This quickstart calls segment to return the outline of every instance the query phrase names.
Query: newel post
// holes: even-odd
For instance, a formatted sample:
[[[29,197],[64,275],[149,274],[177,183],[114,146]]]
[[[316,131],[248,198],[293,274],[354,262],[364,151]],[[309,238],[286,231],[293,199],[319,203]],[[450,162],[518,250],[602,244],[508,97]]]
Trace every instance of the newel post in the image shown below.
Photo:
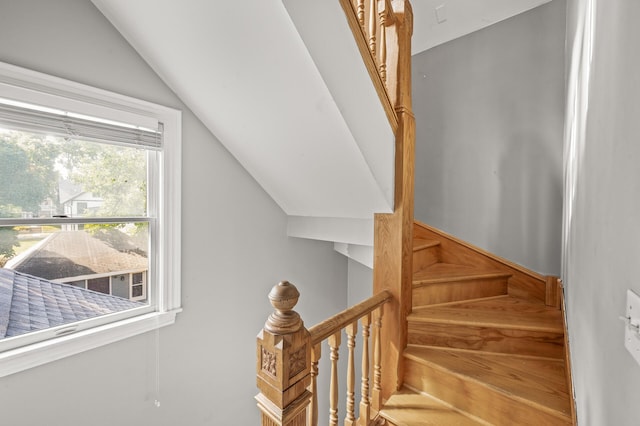
[[[293,284],[283,281],[273,287],[269,295],[270,302],[275,309],[266,322],[264,328],[257,336],[257,386],[261,392],[256,396],[257,404],[261,411],[261,425],[266,426],[306,426],[306,412],[312,395],[307,389],[310,383],[311,363],[311,338],[300,317],[293,309],[299,299],[299,292]]]
[[[388,28],[388,39],[394,43],[393,55],[388,56],[397,66],[388,66],[390,86],[394,89],[391,97],[395,103],[394,107],[398,121],[398,127],[396,132],[394,210],[393,214],[376,214],[374,221],[374,255],[373,280],[374,294],[384,290],[390,291],[393,296],[391,302],[385,305],[381,329],[381,343],[384,348],[381,355],[381,397],[383,401],[389,398],[403,384],[404,370],[403,352],[407,345],[407,318],[412,306],[412,263],[413,249],[415,152],[415,120],[412,110],[411,87],[411,39],[413,28],[413,14],[410,2],[406,0],[391,0],[396,23]]]

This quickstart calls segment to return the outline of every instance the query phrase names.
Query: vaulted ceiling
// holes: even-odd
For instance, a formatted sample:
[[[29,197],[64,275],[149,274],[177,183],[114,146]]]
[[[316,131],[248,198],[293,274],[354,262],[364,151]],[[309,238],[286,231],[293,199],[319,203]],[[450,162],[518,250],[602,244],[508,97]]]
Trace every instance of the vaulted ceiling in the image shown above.
[[[145,0],[93,0],[95,4],[150,65],[256,179],[288,215],[301,216],[348,217],[366,218],[376,211],[389,211],[392,207],[393,139],[381,108],[371,102],[375,95],[348,31],[337,0],[255,0],[233,1],[209,0],[169,1]],[[413,0],[415,15],[414,54],[418,52],[541,4],[548,0]],[[332,76],[331,67],[338,69]],[[310,31],[298,31],[314,26]]]
[[[317,221],[301,226],[300,218],[334,218],[370,221],[374,212],[388,212],[393,210],[393,135],[350,32],[338,0],[250,0],[238,1],[206,0],[168,1],[148,0],[91,0],[168,85],[236,158],[295,223],[298,229],[311,229],[310,235],[322,238],[323,230],[318,231]],[[551,0],[412,0],[414,11],[413,55],[537,6]],[[372,229],[355,239],[357,244],[369,245]],[[325,239],[346,243],[334,228]],[[369,229],[368,222],[360,222],[364,229]]]

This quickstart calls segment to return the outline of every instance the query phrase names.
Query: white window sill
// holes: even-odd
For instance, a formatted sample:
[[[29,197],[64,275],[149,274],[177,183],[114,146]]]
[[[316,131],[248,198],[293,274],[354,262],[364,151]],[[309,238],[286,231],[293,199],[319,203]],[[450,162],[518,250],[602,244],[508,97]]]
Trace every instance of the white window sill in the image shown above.
[[[176,315],[183,310],[179,308],[165,312],[155,312],[103,325],[41,342],[10,350],[0,353],[0,378],[63,358],[160,328],[174,323]]]

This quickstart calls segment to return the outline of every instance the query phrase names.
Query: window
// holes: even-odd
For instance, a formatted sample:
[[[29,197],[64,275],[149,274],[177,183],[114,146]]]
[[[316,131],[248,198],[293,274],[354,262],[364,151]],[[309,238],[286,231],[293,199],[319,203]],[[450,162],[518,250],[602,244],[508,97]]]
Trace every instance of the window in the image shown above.
[[[0,63],[0,377],[34,366],[173,323],[180,308],[180,112],[172,109]]]

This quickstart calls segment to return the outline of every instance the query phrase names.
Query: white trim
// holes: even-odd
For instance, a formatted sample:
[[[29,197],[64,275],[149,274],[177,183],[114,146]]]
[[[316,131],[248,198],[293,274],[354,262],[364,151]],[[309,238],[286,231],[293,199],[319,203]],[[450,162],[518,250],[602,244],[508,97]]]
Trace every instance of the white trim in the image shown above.
[[[133,268],[135,269],[123,270],[118,270],[110,272],[93,274],[88,274],[62,278],[64,279],[55,279],[50,281],[55,283],[66,284],[72,282],[91,279],[93,278],[110,277],[114,277],[114,276],[131,274],[143,272],[143,273],[147,271],[147,268]]]
[[[334,245],[334,250],[353,260],[358,262],[363,265],[373,270],[373,259],[374,255],[372,246],[367,246],[354,244],[350,244],[335,242]]]
[[[143,315],[89,329],[0,353],[0,377],[6,376],[89,350],[160,328],[174,323],[177,314],[183,310],[175,309],[170,311]]]
[[[293,237],[326,241],[367,246],[373,246],[373,236],[374,226],[373,219],[329,217],[316,217],[288,216],[287,221],[287,236]]]
[[[99,117],[123,123],[134,124],[148,128],[156,128],[158,120],[156,115],[175,110],[155,104],[60,78],[4,63],[0,63],[0,87],[4,98],[33,103],[37,105],[44,103],[54,104],[60,109],[77,113]]]
[[[22,101],[153,129],[161,122],[164,129],[164,149],[158,154],[158,167],[151,167],[151,178],[157,178],[161,186],[157,188],[158,198],[150,197],[149,218],[135,217],[132,221],[144,221],[155,228],[157,239],[151,242],[150,270],[146,278],[147,290],[150,305],[138,315],[123,319],[128,310],[111,317],[112,322],[89,328],[85,322],[73,323],[53,329],[47,329],[54,337],[35,343],[30,342],[29,336],[37,332],[25,334],[24,346],[8,349],[0,353],[0,377],[8,375],[165,326],[174,323],[176,314],[181,311],[181,163],[181,111],[18,67],[0,62],[0,97]],[[86,220],[96,222],[95,218],[44,220],[48,223],[82,223]],[[158,290],[151,289],[151,280],[158,280]],[[112,218],[103,218],[101,222],[110,223]],[[155,278],[150,274],[154,267],[157,272]],[[9,221],[2,221],[2,225],[9,225]],[[148,313],[149,308],[156,310]]]
[[[132,216],[130,217],[74,217],[63,218],[59,217],[29,218],[0,218],[0,225],[5,226],[18,226],[41,225],[72,224],[99,224],[122,223],[147,223],[152,220],[146,216]]]

